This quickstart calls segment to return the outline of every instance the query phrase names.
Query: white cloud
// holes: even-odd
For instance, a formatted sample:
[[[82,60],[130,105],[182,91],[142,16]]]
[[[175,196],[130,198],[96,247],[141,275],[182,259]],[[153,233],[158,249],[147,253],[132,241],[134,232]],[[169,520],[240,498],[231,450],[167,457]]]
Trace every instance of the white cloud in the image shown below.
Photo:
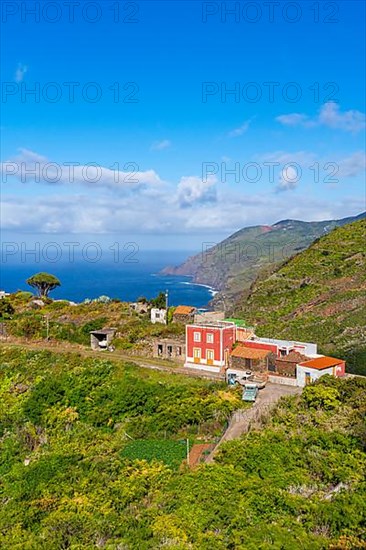
[[[279,172],[278,182],[275,188],[275,192],[293,190],[303,183],[325,185],[333,180],[337,184],[350,177],[356,177],[365,173],[366,163],[366,154],[361,151],[353,153],[346,157],[340,158],[339,155],[318,157],[314,152],[300,151],[291,153],[284,151],[278,151],[264,155],[258,158],[265,167],[269,163],[273,163],[273,169],[272,176]]]
[[[144,190],[148,192],[153,192],[154,188],[164,185],[157,173],[153,169],[141,171],[136,163],[128,162],[121,165],[121,170],[113,170],[93,162],[84,165],[76,162],[66,162],[59,163],[51,161],[44,156],[27,149],[19,149],[19,154],[2,163],[0,169],[3,183],[9,183],[14,177],[23,183],[40,183],[52,185],[65,185],[69,184],[97,188],[112,189],[116,191],[125,192],[133,190]]]
[[[281,115],[277,117],[276,118],[277,121],[284,125],[289,126],[299,126],[301,125],[307,127],[316,125],[311,121],[307,115],[299,113],[293,113],[291,114],[285,115]]]
[[[127,233],[138,243],[141,235],[147,234],[159,236],[160,245],[164,235],[201,235],[203,240],[211,234],[228,234],[248,225],[269,224],[285,218],[312,220],[340,218],[361,212],[364,208],[364,199],[352,196],[337,201],[321,200],[305,196],[299,196],[296,201],[284,201],[281,194],[246,195],[234,192],[220,194],[216,202],[207,203],[204,208],[175,208],[162,197],[157,209],[155,200],[144,196],[138,202],[133,198],[110,197],[104,198],[87,194],[57,197],[8,197],[3,200],[1,221],[3,230],[9,230],[15,233],[21,232],[47,234],[73,234],[77,235],[108,234],[122,235]]]
[[[177,188],[177,196],[179,205],[184,208],[193,206],[197,204],[201,206],[208,203],[214,203],[217,199],[217,193],[216,184],[217,180],[214,176],[210,176],[204,181],[197,176],[191,176],[189,177],[182,177]]]
[[[301,176],[299,172],[296,168],[297,167],[289,166],[286,168],[282,168],[280,174],[278,183],[276,187],[277,192],[293,190],[297,187]]]
[[[252,118],[251,118],[243,123],[242,125],[230,131],[228,134],[229,137],[238,137],[246,133],[249,128],[252,121]]]
[[[327,126],[331,128],[340,129],[345,131],[354,133],[360,131],[366,127],[366,119],[365,114],[355,110],[351,110],[343,112],[340,109],[339,105],[333,102],[327,102],[322,108],[319,115],[319,123]]]
[[[345,158],[341,159],[338,163],[339,170],[337,175],[344,178],[351,177],[355,177],[362,173],[364,173],[366,169],[366,155],[364,151],[355,152],[355,153]]]
[[[150,235],[201,235],[204,241],[204,235],[229,233],[247,225],[275,222],[282,218],[315,219],[329,219],[356,213],[364,209],[362,198],[349,197],[339,202],[318,199],[310,194],[301,194],[302,180],[298,182],[295,168],[291,166],[284,169],[285,164],[296,162],[302,167],[305,182],[314,185],[313,173],[309,173],[312,180],[307,180],[310,165],[315,161],[324,162],[313,153],[302,151],[294,152],[279,151],[262,156],[261,162],[270,161],[280,163],[275,172],[276,176],[273,182],[274,192],[250,192],[248,187],[231,186],[220,182],[212,175],[205,182],[199,176],[184,176],[176,183],[162,181],[154,170],[138,171],[137,183],[115,183],[113,170],[103,167],[101,180],[95,183],[85,182],[82,173],[75,171],[75,185],[70,185],[63,172],[61,181],[51,186],[49,181],[41,180],[48,185],[44,193],[39,186],[30,186],[32,193],[11,195],[11,185],[4,184],[1,222],[3,229],[19,233],[24,232],[48,234],[111,234]],[[358,175],[365,165],[365,155],[359,151],[339,159],[339,179]],[[28,169],[38,163],[42,166],[47,165],[48,159],[44,156],[24,148],[13,158],[13,162],[25,162]],[[286,201],[280,191],[289,191],[296,188],[296,200]],[[4,162],[5,170],[10,167]]]
[[[162,150],[168,149],[171,145],[171,141],[167,139],[165,139],[163,140],[154,142],[151,146],[151,150],[159,151]]]
[[[25,74],[28,70],[28,67],[22,63],[18,63],[17,69],[16,69],[14,77],[15,81],[18,83],[22,82],[24,78]]]
[[[304,127],[325,126],[334,129],[338,129],[352,133],[356,133],[362,130],[366,127],[366,119],[365,114],[357,110],[341,111],[339,105],[334,102],[327,102],[322,107],[319,112],[314,118],[302,113],[293,113],[276,117],[277,121],[286,126],[300,126]]]

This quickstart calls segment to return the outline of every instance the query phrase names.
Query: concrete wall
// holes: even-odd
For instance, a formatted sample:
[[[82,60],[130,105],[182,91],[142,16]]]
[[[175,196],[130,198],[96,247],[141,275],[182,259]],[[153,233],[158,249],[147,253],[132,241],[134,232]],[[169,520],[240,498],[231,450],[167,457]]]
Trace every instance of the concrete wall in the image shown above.
[[[270,382],[274,384],[278,384],[292,386],[297,386],[297,379],[295,378],[286,377],[271,375],[269,375],[268,380]]]
[[[166,324],[166,309],[152,308],[151,311],[151,323],[155,324],[156,323]]]
[[[306,387],[306,373],[310,373],[310,382],[313,382],[317,380],[322,376],[326,374],[334,375],[332,367],[320,370],[311,368],[304,366],[297,365],[297,385],[301,387]]]

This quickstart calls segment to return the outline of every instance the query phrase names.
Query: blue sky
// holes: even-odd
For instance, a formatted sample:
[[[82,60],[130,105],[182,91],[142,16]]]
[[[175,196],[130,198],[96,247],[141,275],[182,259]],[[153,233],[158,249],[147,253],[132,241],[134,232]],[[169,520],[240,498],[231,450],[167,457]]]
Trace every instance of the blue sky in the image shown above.
[[[273,223],[284,218],[315,220],[354,215],[365,209],[365,153],[364,2],[272,2],[272,14],[267,2],[238,2],[160,1],[104,2],[74,2],[74,21],[65,2],[3,2],[2,7],[2,172],[2,232],[4,241],[22,242],[75,240],[100,242],[103,247],[115,242],[137,241],[141,249],[200,249],[202,241],[216,242],[242,226]],[[39,5],[39,14],[27,13]],[[25,93],[36,88],[36,95]],[[236,14],[225,13],[234,8]]]

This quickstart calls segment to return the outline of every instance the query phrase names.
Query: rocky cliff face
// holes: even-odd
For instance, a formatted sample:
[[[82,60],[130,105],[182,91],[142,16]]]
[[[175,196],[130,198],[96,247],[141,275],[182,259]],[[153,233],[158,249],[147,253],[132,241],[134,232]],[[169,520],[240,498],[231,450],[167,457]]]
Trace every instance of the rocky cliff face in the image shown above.
[[[242,291],[249,288],[260,272],[275,266],[297,253],[305,249],[318,238],[325,235],[334,228],[365,217],[365,212],[356,217],[337,220],[330,220],[318,222],[306,222],[295,220],[283,220],[271,226],[255,226],[242,229],[208,250],[188,258],[185,262],[178,266],[168,266],[161,273],[172,275],[192,276],[194,282],[209,285],[220,291],[224,292],[229,302],[233,301]]]

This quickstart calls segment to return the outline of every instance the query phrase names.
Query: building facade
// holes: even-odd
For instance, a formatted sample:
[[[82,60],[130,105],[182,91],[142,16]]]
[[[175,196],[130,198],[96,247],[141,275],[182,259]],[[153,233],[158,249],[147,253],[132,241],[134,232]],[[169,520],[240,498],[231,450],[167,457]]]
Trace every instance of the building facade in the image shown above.
[[[296,372],[297,386],[303,387],[317,380],[323,375],[328,374],[338,377],[341,377],[345,375],[345,361],[343,360],[325,356],[322,356],[299,363],[297,366]]]
[[[195,322],[194,321],[194,317],[196,310],[196,308],[189,306],[185,306],[179,305],[181,306],[177,306],[173,314],[173,323],[187,324]]]
[[[282,340],[267,338],[263,338],[255,337],[245,341],[245,346],[252,347],[258,349],[266,349],[271,351],[276,354],[277,357],[281,357],[286,356],[293,351],[310,357],[317,354],[317,344],[293,341]]]
[[[229,356],[236,339],[236,328],[234,323],[220,322],[214,323],[186,325],[186,359],[185,366],[216,372],[220,372],[220,369],[229,365]]]
[[[271,369],[275,362],[275,355],[272,351],[264,349],[258,349],[246,346],[240,342],[232,351],[230,355],[230,369],[234,371],[243,371],[266,372]]]
[[[164,359],[172,360],[180,362],[184,362],[185,358],[185,343],[183,340],[163,338],[154,342],[153,351],[153,357]]]
[[[167,320],[166,313],[166,309],[154,308],[152,308],[150,314],[151,323],[155,324],[157,323],[166,324]]]
[[[277,357],[275,361],[275,367],[272,371],[281,376],[286,376],[296,378],[296,374],[297,364],[305,361],[311,359],[300,353],[295,351],[292,351],[286,356]]]

